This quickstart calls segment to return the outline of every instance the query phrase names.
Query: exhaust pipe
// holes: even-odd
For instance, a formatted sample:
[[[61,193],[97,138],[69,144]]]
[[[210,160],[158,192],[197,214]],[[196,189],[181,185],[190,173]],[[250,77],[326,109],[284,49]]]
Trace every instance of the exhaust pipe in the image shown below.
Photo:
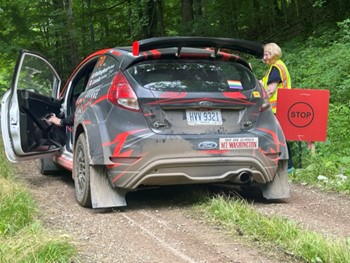
[[[246,183],[250,182],[252,179],[252,173],[248,171],[243,171],[238,174],[239,175],[234,175],[231,180],[232,181],[235,183],[245,184]]]

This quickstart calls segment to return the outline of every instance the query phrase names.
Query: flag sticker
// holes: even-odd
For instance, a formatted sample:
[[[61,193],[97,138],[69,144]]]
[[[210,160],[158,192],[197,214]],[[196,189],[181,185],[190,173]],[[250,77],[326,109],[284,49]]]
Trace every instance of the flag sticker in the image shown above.
[[[243,87],[241,81],[237,80],[229,80],[227,81],[230,89],[243,89]]]

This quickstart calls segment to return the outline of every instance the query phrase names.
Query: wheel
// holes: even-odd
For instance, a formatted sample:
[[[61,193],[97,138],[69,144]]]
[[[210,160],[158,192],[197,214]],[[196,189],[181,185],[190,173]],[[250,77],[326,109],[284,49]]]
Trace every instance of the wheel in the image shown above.
[[[77,202],[84,207],[92,207],[91,199],[90,176],[90,171],[88,147],[86,140],[85,134],[81,134],[78,138],[74,149],[73,160],[73,175]]]
[[[53,162],[52,158],[41,158],[39,161],[39,169],[41,174],[44,175],[59,175],[64,173],[67,172],[64,168]]]

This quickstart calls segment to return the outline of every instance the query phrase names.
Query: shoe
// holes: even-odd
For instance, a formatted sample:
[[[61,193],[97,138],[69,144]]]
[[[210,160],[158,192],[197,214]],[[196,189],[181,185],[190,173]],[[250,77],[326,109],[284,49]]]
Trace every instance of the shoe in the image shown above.
[[[293,173],[294,172],[294,168],[292,167],[290,168],[288,168],[288,174]]]

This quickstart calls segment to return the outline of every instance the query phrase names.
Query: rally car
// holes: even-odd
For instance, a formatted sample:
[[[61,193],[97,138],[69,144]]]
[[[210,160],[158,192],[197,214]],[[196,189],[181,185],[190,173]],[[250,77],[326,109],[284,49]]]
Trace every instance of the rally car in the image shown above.
[[[41,54],[23,50],[18,59],[10,89],[3,95],[1,116],[2,134],[7,157],[12,162],[40,158],[41,174],[49,174],[64,169],[72,172],[77,201],[81,206],[97,208],[126,206],[126,193],[140,189],[168,185],[217,183],[242,186],[246,189],[258,187],[266,199],[281,199],[289,197],[287,166],[288,154],[284,134],[270,107],[266,93],[253,73],[249,63],[238,54],[246,54],[261,58],[263,54],[263,44],[240,39],[197,37],[159,37],[135,41],[131,46],[105,49],[91,54],[78,65],[65,84],[61,86],[61,80],[53,66]],[[62,117],[74,114],[74,125],[65,127],[52,125],[46,119],[53,114]]]

